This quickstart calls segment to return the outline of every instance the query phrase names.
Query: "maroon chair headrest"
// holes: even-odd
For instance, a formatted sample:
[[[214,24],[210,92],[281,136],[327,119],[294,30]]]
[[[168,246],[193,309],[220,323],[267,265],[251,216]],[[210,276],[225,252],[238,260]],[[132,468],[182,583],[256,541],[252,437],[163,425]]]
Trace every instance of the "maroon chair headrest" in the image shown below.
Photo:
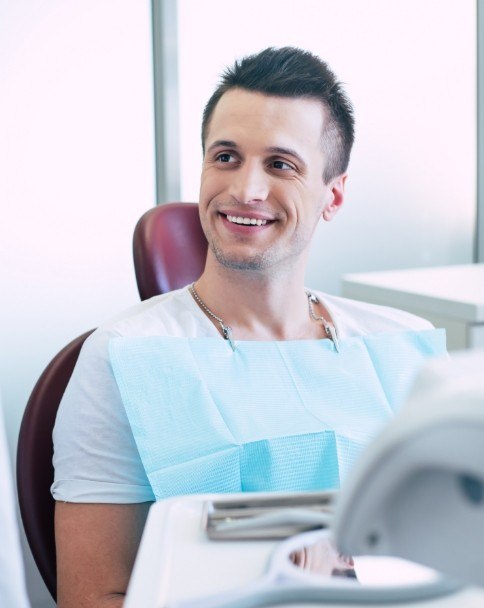
[[[142,216],[136,225],[133,238],[133,252],[135,271],[139,294],[142,300],[183,287],[197,279],[203,273],[208,245],[199,220],[198,207],[197,203],[169,203],[152,208]]]

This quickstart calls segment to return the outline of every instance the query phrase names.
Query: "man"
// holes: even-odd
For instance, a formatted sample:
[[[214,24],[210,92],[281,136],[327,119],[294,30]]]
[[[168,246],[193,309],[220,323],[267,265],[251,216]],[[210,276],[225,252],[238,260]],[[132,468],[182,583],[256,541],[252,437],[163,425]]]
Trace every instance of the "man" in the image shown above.
[[[429,324],[408,314],[325,295],[307,293],[303,283],[309,244],[319,219],[331,221],[343,205],[346,174],[353,138],[353,108],[330,70],[317,57],[295,48],[269,49],[236,63],[226,74],[204,110],[202,135],[204,153],[200,193],[200,219],[209,243],[205,271],[193,286],[146,301],[117,321],[98,330],[85,345],[59,411],[54,434],[56,475],[54,486],[60,608],[121,606],[149,505],[153,500],[176,494],[268,490],[305,490],[336,486],[361,447],[391,412],[392,400],[383,397],[392,389],[379,380],[378,359],[361,337],[429,328]],[[352,356],[359,357],[354,374]]]

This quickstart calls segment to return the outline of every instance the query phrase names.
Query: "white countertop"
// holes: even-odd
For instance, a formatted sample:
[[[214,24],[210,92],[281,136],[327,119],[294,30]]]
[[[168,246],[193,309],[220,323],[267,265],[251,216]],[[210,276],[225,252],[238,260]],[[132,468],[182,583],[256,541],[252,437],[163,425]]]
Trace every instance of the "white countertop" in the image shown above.
[[[484,263],[463,265],[352,274],[343,275],[343,292],[345,296],[364,300],[371,292],[372,302],[381,297],[382,303],[397,307],[409,307],[469,322],[477,323],[484,322]]]

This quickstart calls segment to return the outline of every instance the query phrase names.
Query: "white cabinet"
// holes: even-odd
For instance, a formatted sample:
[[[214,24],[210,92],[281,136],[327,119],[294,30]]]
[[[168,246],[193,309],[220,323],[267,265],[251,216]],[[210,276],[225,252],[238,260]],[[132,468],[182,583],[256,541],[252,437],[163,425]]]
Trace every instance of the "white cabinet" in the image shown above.
[[[426,318],[438,327],[444,327],[447,332],[447,343],[449,350],[468,348],[484,348],[484,264],[468,264],[451,266],[353,274],[344,275],[342,282],[342,294],[346,297],[402,309]]]

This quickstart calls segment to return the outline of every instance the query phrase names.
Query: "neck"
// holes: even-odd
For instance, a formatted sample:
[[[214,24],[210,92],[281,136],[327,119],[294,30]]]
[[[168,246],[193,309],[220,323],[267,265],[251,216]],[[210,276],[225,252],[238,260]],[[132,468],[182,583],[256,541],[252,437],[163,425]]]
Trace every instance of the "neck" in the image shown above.
[[[304,272],[286,273],[283,277],[274,274],[228,269],[207,262],[205,271],[195,285],[197,292],[207,306],[228,325],[232,328],[237,339],[246,340],[282,340],[316,338],[321,338],[321,326],[311,321],[308,311],[308,302],[304,287]]]

